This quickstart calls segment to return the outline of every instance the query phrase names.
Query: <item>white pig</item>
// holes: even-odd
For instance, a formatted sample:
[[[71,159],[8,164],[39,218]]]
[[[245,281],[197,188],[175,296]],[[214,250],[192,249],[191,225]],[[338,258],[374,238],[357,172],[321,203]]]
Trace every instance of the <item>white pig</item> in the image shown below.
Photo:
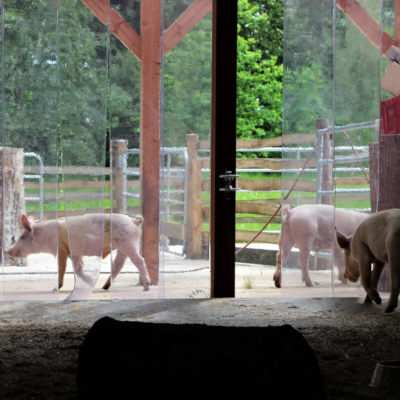
[[[344,234],[338,228],[337,237],[339,245],[345,250],[346,268],[345,274],[351,281],[356,282],[361,275],[361,282],[367,294],[365,301],[369,302],[373,301],[378,304],[381,304],[382,300],[378,292],[377,287],[381,273],[386,263],[390,273],[391,291],[389,301],[385,310],[386,313],[391,313],[397,308],[400,289],[400,209],[391,209],[378,212],[361,223],[353,235]]]
[[[136,265],[140,275],[140,281],[145,291],[149,289],[150,281],[145,261],[140,253],[141,227],[143,220],[141,216],[132,217],[122,214],[85,214],[85,215],[69,217],[65,219],[61,219],[38,222],[34,222],[25,215],[21,215],[21,223],[24,231],[15,243],[8,251],[9,255],[15,257],[24,257],[34,253],[49,253],[58,257],[58,288],[62,287],[66,267],[67,257],[71,258],[75,274],[87,283],[93,286],[95,282],[91,282],[91,278],[83,272],[83,256],[98,256],[105,257],[114,249],[118,251],[112,263],[111,274],[103,288],[107,290],[122,268],[127,257]]]
[[[279,249],[276,260],[276,270],[273,277],[276,287],[281,287],[281,281],[282,267],[294,246],[299,249],[299,261],[302,273],[302,278],[306,286],[313,286],[309,273],[308,267],[310,255],[310,251],[329,250],[333,250],[334,254],[334,264],[339,268],[339,279],[345,284],[344,270],[345,265],[343,252],[337,244],[335,232],[335,228],[346,235],[351,236],[361,222],[367,218],[369,214],[343,209],[336,209],[331,205],[309,204],[291,208],[287,206],[282,209],[282,222],[281,233],[279,243]]]

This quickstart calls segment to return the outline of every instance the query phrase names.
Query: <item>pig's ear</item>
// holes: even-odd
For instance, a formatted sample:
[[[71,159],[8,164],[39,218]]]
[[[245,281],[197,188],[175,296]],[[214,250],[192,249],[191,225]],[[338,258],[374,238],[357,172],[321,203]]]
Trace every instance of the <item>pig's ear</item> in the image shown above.
[[[32,222],[28,217],[26,214],[22,214],[20,220],[21,224],[23,227],[25,229],[30,232],[32,231]]]
[[[337,231],[336,233],[337,239],[339,246],[343,249],[349,249],[350,247],[351,238],[347,238],[346,236],[341,233]]]

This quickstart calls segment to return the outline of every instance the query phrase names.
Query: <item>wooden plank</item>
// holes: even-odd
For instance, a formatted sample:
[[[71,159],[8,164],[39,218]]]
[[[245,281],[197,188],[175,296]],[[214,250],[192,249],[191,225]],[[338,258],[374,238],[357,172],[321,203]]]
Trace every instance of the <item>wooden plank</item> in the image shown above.
[[[257,217],[241,217],[240,214],[237,214],[236,219],[236,224],[260,224],[264,225],[269,219],[270,218],[269,216]],[[280,215],[278,216],[277,216],[272,219],[272,223],[280,223],[281,219]]]
[[[274,233],[272,232],[263,232],[255,239],[254,243],[263,243],[278,244],[279,240],[279,232]],[[247,242],[252,239],[256,234],[258,232],[252,231],[245,231],[239,230],[241,231],[236,231],[236,242]]]
[[[24,152],[22,148],[1,147],[0,150],[0,244],[0,257],[2,265],[26,265],[26,257],[14,257],[9,255],[6,251],[10,248],[13,243],[13,237],[18,237],[21,232],[20,225],[20,219],[25,210],[24,197],[23,171],[24,161]]]
[[[45,194],[44,201],[45,203],[49,203],[59,201],[74,201],[74,202],[78,201],[99,200],[110,199],[110,194],[105,192],[101,193],[85,192],[64,192],[59,194],[49,195]]]
[[[123,139],[111,140],[110,146],[111,148],[112,179],[112,204],[113,212],[118,213],[125,213],[127,205],[127,198],[125,194],[127,190],[126,183],[126,178],[124,169],[126,166],[126,157],[124,160],[124,157],[128,150],[128,141]]]
[[[400,208],[400,135],[384,135],[380,137],[379,148],[379,159],[378,172],[379,170],[378,183],[379,187],[377,196],[377,211],[393,208]]]
[[[141,56],[142,60],[141,79],[141,121],[140,140],[141,146],[140,150],[141,170],[142,198],[143,217],[146,222],[143,227],[143,255],[146,261],[152,283],[158,285],[159,275],[159,238],[160,184],[160,140],[161,106],[160,98],[161,88],[161,62],[162,58],[161,43],[161,33],[162,9],[160,0],[147,0],[141,2]]]
[[[360,177],[355,176],[353,177],[339,177],[335,178],[335,184],[336,186],[343,185],[355,186],[359,185],[363,185],[368,184],[368,182],[365,176],[358,176]]]
[[[184,241],[185,237],[184,232],[184,227],[182,224],[167,222],[161,222],[160,231],[160,233],[170,238],[174,238],[175,239]],[[201,233],[200,235],[200,240],[201,238]]]
[[[46,220],[58,218],[64,218],[64,217],[80,215],[88,213],[111,213],[111,208],[104,208],[98,207],[100,208],[91,208],[79,209],[71,210],[67,208],[63,211],[44,211],[44,219]],[[132,216],[140,213],[140,209],[136,207],[129,207],[127,214]],[[39,216],[39,212],[30,212],[29,214],[33,216]]]
[[[80,166],[44,166],[44,175],[76,175],[99,176],[103,176],[110,175],[111,169],[107,167]],[[39,174],[39,168],[36,166],[24,166],[24,174]]]
[[[373,45],[379,50],[381,54],[385,54],[391,46],[396,45],[396,41],[391,38],[386,32],[382,31],[380,24],[360,5],[358,1],[354,0],[337,0],[336,5],[340,10],[344,12],[346,16],[359,30],[368,40]]]
[[[282,147],[290,145],[310,145],[314,144],[315,138],[315,133],[307,133],[303,134],[293,133],[285,134],[281,136],[273,138],[265,139],[259,139],[249,140],[245,139],[237,140],[237,148],[239,149],[243,148],[244,149],[258,148],[267,147]]]
[[[70,189],[78,189],[82,188],[87,189],[103,189],[108,190],[110,187],[110,181],[102,180],[91,181],[87,180],[71,180],[65,181],[61,183],[51,182],[45,182],[43,186],[45,191],[48,190],[56,190],[61,188],[65,190]],[[39,189],[39,183],[36,181],[25,181],[24,185],[26,189]],[[139,187],[134,181],[128,181],[133,183],[128,186],[133,187]]]
[[[261,201],[236,201],[236,213],[253,213],[267,215],[273,215],[277,209],[279,201],[267,201],[265,200]]]
[[[315,133],[289,133],[281,136],[267,139],[238,139],[236,143],[237,149],[249,149],[253,148],[274,147],[282,147],[292,145],[313,145],[315,140]],[[200,141],[200,149],[205,150],[210,150],[210,145],[209,141],[205,140]]]
[[[261,180],[263,179],[252,180],[240,179],[239,178],[238,185],[240,189],[255,191],[270,191],[289,190],[293,186],[294,180],[270,179]],[[316,186],[314,182],[304,181],[299,180],[296,184],[295,189],[298,191],[315,192]]]
[[[188,175],[186,207],[186,221],[185,250],[186,256],[190,259],[197,259],[202,257],[202,243],[201,236],[202,224],[201,199],[201,168],[197,158],[199,142],[198,134],[190,134],[186,136],[188,156]]]
[[[68,208],[63,211],[45,211],[44,214],[44,218],[45,220],[49,220],[59,218],[65,218],[65,217],[81,215],[88,213],[110,213],[111,211],[110,209],[106,208],[91,208],[75,210],[69,210]],[[33,216],[35,216],[39,214],[34,212],[33,212],[29,214]]]
[[[394,4],[395,20],[395,24],[394,22],[395,28],[395,34],[394,38],[398,44],[400,41],[400,0],[394,0]]]
[[[237,159],[236,164],[237,168],[243,168],[266,169],[270,169],[276,171],[284,169],[302,169],[305,163],[305,160],[284,159],[276,158],[257,158],[253,159]],[[310,168],[317,166],[315,160],[308,161],[307,167]]]
[[[205,16],[211,12],[212,8],[212,0],[194,0],[176,20],[164,32],[163,38],[164,42],[164,53],[166,54],[175,47],[182,40],[184,36],[194,28]]]
[[[109,1],[105,0],[81,0],[84,5],[99,19],[99,21],[108,27],[110,32],[134,55],[140,60],[141,58],[141,38],[133,28],[119,13],[109,6]]]
[[[203,157],[204,158],[200,158],[197,160],[200,169],[209,169],[210,167],[210,160],[207,156],[207,158]]]
[[[376,212],[378,208],[378,202],[379,180],[379,143],[371,143],[369,146],[369,165],[370,187],[370,191],[371,211]]]

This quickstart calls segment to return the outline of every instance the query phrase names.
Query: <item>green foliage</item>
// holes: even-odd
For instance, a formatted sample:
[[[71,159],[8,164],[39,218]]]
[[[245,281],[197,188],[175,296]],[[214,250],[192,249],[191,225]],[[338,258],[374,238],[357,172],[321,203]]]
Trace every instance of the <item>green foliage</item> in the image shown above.
[[[281,64],[282,48],[282,17],[283,7],[281,2],[273,1],[239,0],[238,48],[237,99],[237,136],[243,138],[266,138],[280,135],[282,130],[282,81],[283,69]],[[275,11],[270,14],[270,9]]]
[[[140,135],[140,64],[135,58],[87,9],[80,0],[72,0],[57,2],[46,0],[6,0],[4,18],[0,22],[0,118],[0,144],[22,147],[27,151],[34,151],[42,155],[46,164],[83,165],[103,165],[106,161],[106,137],[129,139],[131,147]],[[238,136],[266,138],[281,133],[282,86],[282,27],[283,5],[281,0],[239,0],[238,49]],[[163,145],[184,145],[186,133],[197,132],[204,140],[210,136],[211,104],[211,61],[212,19],[209,14],[172,51],[165,55],[162,70]],[[112,0],[111,5],[139,31],[140,0]],[[164,0],[164,23],[165,29],[191,4],[191,0]]]

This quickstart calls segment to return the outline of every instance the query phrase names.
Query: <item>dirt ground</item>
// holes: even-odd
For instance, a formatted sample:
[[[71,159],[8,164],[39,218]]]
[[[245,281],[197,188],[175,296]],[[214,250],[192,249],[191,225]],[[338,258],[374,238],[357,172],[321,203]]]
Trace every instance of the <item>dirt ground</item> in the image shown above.
[[[389,399],[382,391],[368,386],[377,361],[400,358],[400,310],[391,315],[383,315],[382,307],[362,305],[356,298],[327,299],[260,299],[167,300],[92,301],[67,303],[16,303],[4,302],[0,304],[0,399],[76,399],[76,373],[79,347],[89,327],[99,318],[106,315],[123,320],[135,320],[153,322],[188,323],[198,323],[249,326],[265,326],[289,323],[301,332],[317,354],[327,390],[328,399]]]

